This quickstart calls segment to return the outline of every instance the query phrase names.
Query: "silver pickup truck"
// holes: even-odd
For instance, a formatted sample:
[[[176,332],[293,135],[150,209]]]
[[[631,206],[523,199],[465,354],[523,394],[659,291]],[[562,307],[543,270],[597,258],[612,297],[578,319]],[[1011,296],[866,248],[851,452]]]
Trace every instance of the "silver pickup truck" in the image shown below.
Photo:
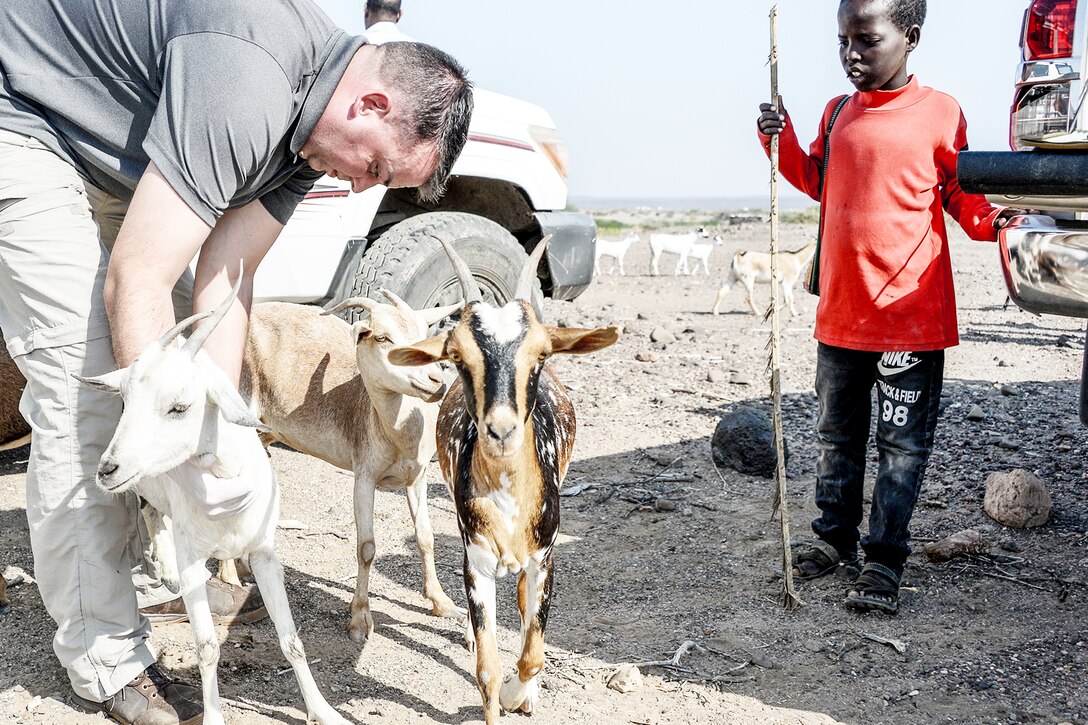
[[[999,235],[1002,266],[1010,297],[1018,306],[1030,312],[1088,318],[1088,111],[1084,104],[1088,90],[1088,0],[1033,0],[1025,11],[1021,36],[1021,57],[1017,72],[1010,122],[1010,152],[962,152],[959,157],[958,178],[964,191],[984,194],[994,203],[1025,209],[1039,210],[1039,214],[1014,217]],[[1088,348],[1086,351],[1081,383],[1080,412],[1081,421],[1088,425]]]

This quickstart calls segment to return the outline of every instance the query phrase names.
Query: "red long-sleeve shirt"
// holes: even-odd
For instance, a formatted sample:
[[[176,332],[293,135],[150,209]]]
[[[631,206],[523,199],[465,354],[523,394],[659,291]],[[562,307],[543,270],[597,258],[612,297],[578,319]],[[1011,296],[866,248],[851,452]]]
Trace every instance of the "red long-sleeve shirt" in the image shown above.
[[[892,91],[858,92],[844,105],[833,127],[825,194],[820,267],[820,292],[814,337],[825,344],[865,351],[918,351],[942,349],[958,344],[955,294],[943,209],[955,218],[969,236],[980,241],[995,241],[994,221],[1001,209],[990,205],[983,196],[963,193],[956,178],[956,154],[967,145],[965,120],[957,102],[949,96],[918,84],[913,75],[905,87]],[[788,122],[780,138],[780,167],[782,175],[795,187],[817,200],[827,123],[839,99],[834,99],[825,107],[819,134],[806,154],[800,146],[792,123]],[[770,138],[762,136],[766,149]]]

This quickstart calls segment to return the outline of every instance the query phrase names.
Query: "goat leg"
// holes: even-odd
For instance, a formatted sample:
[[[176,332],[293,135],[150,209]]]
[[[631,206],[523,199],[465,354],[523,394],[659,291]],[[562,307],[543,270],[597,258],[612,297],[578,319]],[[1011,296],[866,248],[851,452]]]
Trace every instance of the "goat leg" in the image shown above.
[[[281,649],[293,670],[305,703],[308,719],[315,720],[322,725],[351,725],[325,699],[320,692],[310,671],[303,645],[297,633],[285,590],[283,568],[273,548],[269,545],[251,553],[249,560],[265,604],[278,636]]]
[[[443,589],[437,577],[434,555],[434,536],[429,517],[425,476],[425,468],[406,490],[406,496],[415,531],[417,549],[420,555],[423,571],[423,594],[432,604],[432,615],[437,617],[460,618],[466,615],[466,609],[457,607]]]
[[[485,725],[498,725],[500,714],[500,701],[501,671],[498,657],[496,633],[496,587],[492,572],[483,572],[471,562],[470,552],[466,551],[463,570],[465,587],[469,607],[469,617],[476,646],[476,678],[482,701]],[[476,545],[470,545],[468,549],[477,549]]]
[[[364,646],[373,633],[374,623],[370,609],[368,592],[370,571],[376,554],[373,519],[375,494],[375,483],[362,473],[357,473],[355,485],[355,517],[357,533],[357,561],[358,567],[356,587],[350,607],[350,615],[349,632],[353,640]]]
[[[220,647],[212,618],[205,585],[207,574],[205,563],[206,558],[199,555],[182,538],[176,541],[177,564],[180,569],[180,583],[182,596],[189,619],[196,650],[196,657],[201,680],[204,711],[203,725],[223,725],[224,721],[219,699],[217,669],[220,656]]]
[[[550,607],[553,577],[552,559],[550,553],[539,566],[532,559],[520,576],[518,584],[518,603],[521,614],[522,652],[517,664],[517,673],[505,681],[500,692],[500,702],[504,710],[513,712],[519,710],[530,715],[537,706],[539,698],[539,677],[544,665],[544,632]]]

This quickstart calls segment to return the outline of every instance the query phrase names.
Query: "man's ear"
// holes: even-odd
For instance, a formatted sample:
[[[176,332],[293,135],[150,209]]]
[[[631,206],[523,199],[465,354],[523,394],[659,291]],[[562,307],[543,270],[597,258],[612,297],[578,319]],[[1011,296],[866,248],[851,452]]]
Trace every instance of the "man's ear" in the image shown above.
[[[360,116],[368,114],[375,114],[380,117],[384,117],[390,111],[390,98],[384,91],[373,90],[357,98],[355,106],[355,113]]]
[[[388,358],[391,363],[403,366],[421,366],[447,359],[445,348],[447,334],[440,335],[428,338],[412,345],[395,348],[389,352]]]

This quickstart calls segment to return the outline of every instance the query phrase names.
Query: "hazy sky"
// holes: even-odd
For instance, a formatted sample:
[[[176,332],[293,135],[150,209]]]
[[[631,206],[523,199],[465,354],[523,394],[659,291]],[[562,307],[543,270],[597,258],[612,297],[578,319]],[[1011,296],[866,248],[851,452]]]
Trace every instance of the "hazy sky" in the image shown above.
[[[681,1],[645,0],[403,0],[402,31],[444,49],[461,61],[479,86],[534,102],[548,110],[571,147],[571,196],[621,197],[744,196],[766,194],[768,163],[754,135],[758,104],[769,97],[769,2],[730,0]],[[1021,22],[1028,0],[931,0],[921,42],[907,67],[922,83],[952,94],[965,110],[972,149],[1007,149],[1008,121]],[[833,96],[851,91],[837,57],[836,0],[779,0],[780,88],[804,145],[813,139],[823,105]],[[330,16],[346,30],[361,33],[363,0],[317,0]]]

